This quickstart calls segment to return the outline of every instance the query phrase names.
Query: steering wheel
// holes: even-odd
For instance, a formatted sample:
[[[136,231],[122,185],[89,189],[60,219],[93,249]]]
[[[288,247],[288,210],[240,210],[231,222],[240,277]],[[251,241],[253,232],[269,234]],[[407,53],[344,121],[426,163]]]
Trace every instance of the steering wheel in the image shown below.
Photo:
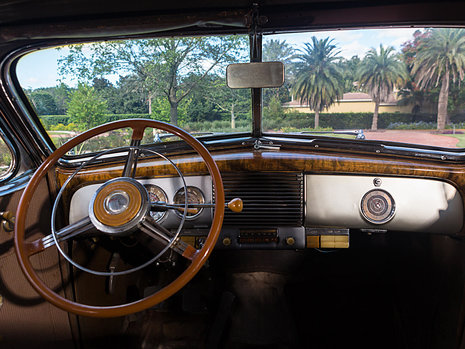
[[[219,169],[207,149],[195,138],[178,127],[159,121],[140,119],[133,119],[113,122],[89,130],[73,138],[53,152],[35,172],[23,193],[17,210],[14,237],[15,248],[19,264],[27,279],[36,291],[45,299],[63,310],[79,315],[95,317],[114,317],[128,315],[154,306],[176,293],[196,275],[208,258],[214,247],[220,232],[224,216],[224,190]],[[191,262],[186,269],[173,281],[152,295],[130,303],[108,306],[97,306],[78,303],[62,297],[51,289],[39,278],[30,261],[29,257],[55,245],[67,260],[58,243],[58,238],[74,236],[95,227],[105,234],[118,236],[132,234],[134,230],[141,229],[151,230],[166,241],[166,248],[171,247]],[[145,187],[134,179],[137,162],[137,152],[147,126],[168,132],[179,137],[194,149],[202,158],[212,179],[214,187],[214,215],[210,230],[204,244],[200,250],[184,243],[176,236],[168,235],[169,231],[156,224],[150,216],[150,199]],[[105,182],[95,194],[89,206],[89,217],[69,225],[55,233],[54,229],[54,217],[52,217],[52,234],[31,242],[25,240],[26,221],[29,205],[42,179],[69,150],[91,138],[119,128],[132,128],[131,146],[126,148],[127,156],[122,176]],[[59,198],[57,196],[52,216]],[[118,204],[122,200],[123,204]]]

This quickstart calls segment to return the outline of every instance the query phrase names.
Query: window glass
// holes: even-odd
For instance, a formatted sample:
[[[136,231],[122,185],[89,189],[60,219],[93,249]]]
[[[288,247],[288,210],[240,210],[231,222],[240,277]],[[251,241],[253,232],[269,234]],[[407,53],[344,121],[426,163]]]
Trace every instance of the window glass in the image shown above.
[[[6,143],[2,137],[0,135],[0,178],[4,177],[7,174],[11,171],[13,162],[13,155],[10,148]]]
[[[78,133],[107,122],[131,118],[145,118],[163,121],[180,126],[195,135],[251,131],[251,111],[250,92],[246,90],[231,90],[226,86],[225,75],[227,63],[248,62],[248,36],[220,36],[215,37],[199,37],[165,38],[110,41],[73,45],[36,51],[21,58],[17,67],[17,76],[25,93],[55,145],[59,146]],[[76,154],[83,153],[129,144],[130,134],[122,130],[95,139],[72,151]],[[175,137],[148,129],[143,141],[148,143],[170,141]]]
[[[401,28],[389,29],[348,30],[291,34],[271,35],[264,37],[263,56],[265,61],[284,61],[286,72],[286,82],[280,89],[264,89],[263,127],[265,132],[316,133],[333,137],[360,138],[411,143],[453,148],[465,148],[465,85],[463,80],[465,75],[465,30],[460,28]]]

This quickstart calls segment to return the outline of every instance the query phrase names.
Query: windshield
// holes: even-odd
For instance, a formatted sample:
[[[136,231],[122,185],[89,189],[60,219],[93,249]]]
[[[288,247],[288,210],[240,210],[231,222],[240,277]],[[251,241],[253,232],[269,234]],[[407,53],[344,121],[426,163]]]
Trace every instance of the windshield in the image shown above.
[[[465,30],[456,28],[385,28],[268,35],[263,36],[263,61],[282,61],[285,66],[285,84],[279,88],[263,88],[262,128],[263,132],[313,134],[321,136],[401,142],[450,148],[465,147],[465,92],[462,82],[465,72]],[[252,131],[251,89],[231,89],[226,86],[225,75],[227,64],[249,62],[249,40],[247,36],[220,36],[216,37],[137,39],[74,45],[37,51],[24,56],[18,63],[17,76],[24,91],[54,143],[58,146],[77,133],[106,122],[130,118],[149,118],[175,124],[196,135]],[[109,136],[97,146],[85,145],[75,152],[86,152],[126,143],[128,134],[122,131]],[[147,130],[145,143],[173,140],[169,135]]]
[[[265,36],[263,50],[264,60],[273,61],[278,60],[284,62],[286,69],[286,83],[280,89],[266,89],[264,93],[263,130],[270,132],[295,132],[324,133],[336,137],[358,137],[365,139],[411,143],[451,148],[465,148],[465,89],[462,82],[465,72],[465,33],[464,29],[450,28],[419,29],[415,28],[385,29],[374,29],[273,35]]]
[[[132,118],[146,118],[167,122],[181,127],[195,135],[211,134],[229,132],[248,132],[251,128],[251,113],[250,92],[246,90],[233,90],[226,87],[225,73],[228,63],[248,62],[248,36],[221,36],[220,37],[166,38],[111,41],[66,46],[33,52],[20,59],[17,69],[17,76],[25,93],[55,145],[59,146],[78,133],[107,122]],[[98,141],[86,142],[81,148],[73,150],[75,154],[105,149],[114,146],[127,145],[130,133],[124,130],[102,136]],[[168,141],[176,138],[154,130],[146,130],[145,143]]]

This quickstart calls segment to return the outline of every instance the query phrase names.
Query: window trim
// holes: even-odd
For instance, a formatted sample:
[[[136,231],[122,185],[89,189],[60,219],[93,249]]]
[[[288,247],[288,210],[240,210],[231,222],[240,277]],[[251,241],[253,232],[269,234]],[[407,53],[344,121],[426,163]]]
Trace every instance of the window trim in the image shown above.
[[[4,131],[4,127],[3,122],[0,126],[0,138],[5,144],[9,150],[11,155],[11,161],[9,167],[5,173],[0,175],[0,185],[7,181],[13,177],[14,177],[16,173],[19,166],[20,161],[20,154],[11,140]]]

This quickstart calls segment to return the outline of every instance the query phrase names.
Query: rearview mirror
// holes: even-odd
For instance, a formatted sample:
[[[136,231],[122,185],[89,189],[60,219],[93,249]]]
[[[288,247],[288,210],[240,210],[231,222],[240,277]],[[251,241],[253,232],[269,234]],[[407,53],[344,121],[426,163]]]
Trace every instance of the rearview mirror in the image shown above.
[[[227,66],[226,73],[227,83],[228,87],[235,89],[240,88],[273,88],[282,86],[284,82],[284,65],[280,62],[253,62],[255,63],[231,64]]]

